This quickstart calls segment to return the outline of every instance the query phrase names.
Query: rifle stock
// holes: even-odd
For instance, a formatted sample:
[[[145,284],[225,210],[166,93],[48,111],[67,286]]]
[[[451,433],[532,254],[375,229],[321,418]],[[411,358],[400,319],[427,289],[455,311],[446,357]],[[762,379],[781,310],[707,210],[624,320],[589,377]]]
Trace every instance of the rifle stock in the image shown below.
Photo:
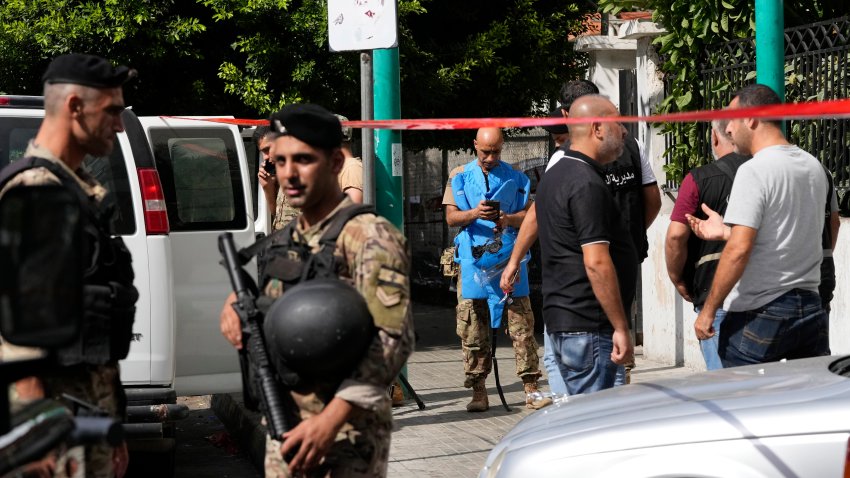
[[[277,440],[282,440],[282,435],[296,425],[296,419],[286,411],[295,411],[295,405],[289,393],[283,390],[275,376],[275,372],[270,362],[261,325],[262,313],[257,309],[253,281],[246,274],[234,244],[232,234],[228,232],[219,235],[219,249],[223,258],[223,264],[226,268],[237,299],[232,305],[240,319],[243,331],[243,347],[247,356],[255,385],[254,389],[258,395],[260,409],[266,419],[270,435]]]

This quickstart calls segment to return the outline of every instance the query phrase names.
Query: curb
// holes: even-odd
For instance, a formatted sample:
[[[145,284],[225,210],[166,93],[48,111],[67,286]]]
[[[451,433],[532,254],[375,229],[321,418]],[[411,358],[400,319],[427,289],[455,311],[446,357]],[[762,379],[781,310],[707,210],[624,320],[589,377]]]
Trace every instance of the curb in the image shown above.
[[[247,454],[248,458],[257,470],[262,473],[264,469],[265,448],[267,431],[265,426],[261,423],[262,415],[258,412],[251,412],[245,408],[241,393],[217,394],[211,396],[211,408],[241,450]]]

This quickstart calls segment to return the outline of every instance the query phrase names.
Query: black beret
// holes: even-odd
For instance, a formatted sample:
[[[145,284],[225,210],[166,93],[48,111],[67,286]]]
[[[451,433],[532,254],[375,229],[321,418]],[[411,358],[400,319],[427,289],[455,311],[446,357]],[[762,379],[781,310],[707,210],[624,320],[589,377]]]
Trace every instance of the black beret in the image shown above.
[[[290,135],[301,141],[315,147],[330,149],[340,147],[343,137],[341,124],[338,118],[323,107],[312,104],[292,104],[286,106],[280,111],[271,115],[270,120],[270,129],[279,135]]]
[[[557,124],[553,125],[546,125],[542,127],[551,134],[557,135],[561,134],[565,134],[569,132],[568,128],[566,124]],[[552,118],[563,118],[562,110],[559,108],[555,108],[550,112],[549,117]]]
[[[57,57],[50,63],[43,76],[42,81],[50,84],[59,83],[68,83],[97,88],[114,88],[120,86],[137,75],[136,70],[123,66],[114,67],[108,60],[94,55],[72,53]]]

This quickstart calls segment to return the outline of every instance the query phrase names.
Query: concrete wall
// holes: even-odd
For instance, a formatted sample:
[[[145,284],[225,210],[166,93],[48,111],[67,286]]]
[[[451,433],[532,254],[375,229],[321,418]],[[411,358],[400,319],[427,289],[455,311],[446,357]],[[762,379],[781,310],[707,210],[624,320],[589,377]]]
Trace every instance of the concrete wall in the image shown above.
[[[633,48],[629,50],[599,50],[592,53],[592,61],[588,79],[597,85],[601,94],[608,96],[611,101],[619,108],[620,107],[619,74],[620,70],[634,70],[636,66],[635,52]]]

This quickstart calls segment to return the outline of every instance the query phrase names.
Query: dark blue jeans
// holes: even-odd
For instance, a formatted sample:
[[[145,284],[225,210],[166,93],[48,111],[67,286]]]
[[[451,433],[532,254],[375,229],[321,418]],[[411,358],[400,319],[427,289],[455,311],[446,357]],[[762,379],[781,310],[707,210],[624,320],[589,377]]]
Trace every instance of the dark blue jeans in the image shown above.
[[[612,333],[574,332],[556,332],[549,334],[553,354],[568,394],[573,395],[597,391],[613,387],[618,368],[611,360],[610,356],[613,348]]]
[[[721,325],[719,347],[718,351],[724,367],[728,367],[777,361],[783,359],[793,359],[829,355],[828,318],[821,305],[820,297],[816,292],[799,289],[794,289],[775,299],[766,305],[756,310],[736,312],[729,311]]]

